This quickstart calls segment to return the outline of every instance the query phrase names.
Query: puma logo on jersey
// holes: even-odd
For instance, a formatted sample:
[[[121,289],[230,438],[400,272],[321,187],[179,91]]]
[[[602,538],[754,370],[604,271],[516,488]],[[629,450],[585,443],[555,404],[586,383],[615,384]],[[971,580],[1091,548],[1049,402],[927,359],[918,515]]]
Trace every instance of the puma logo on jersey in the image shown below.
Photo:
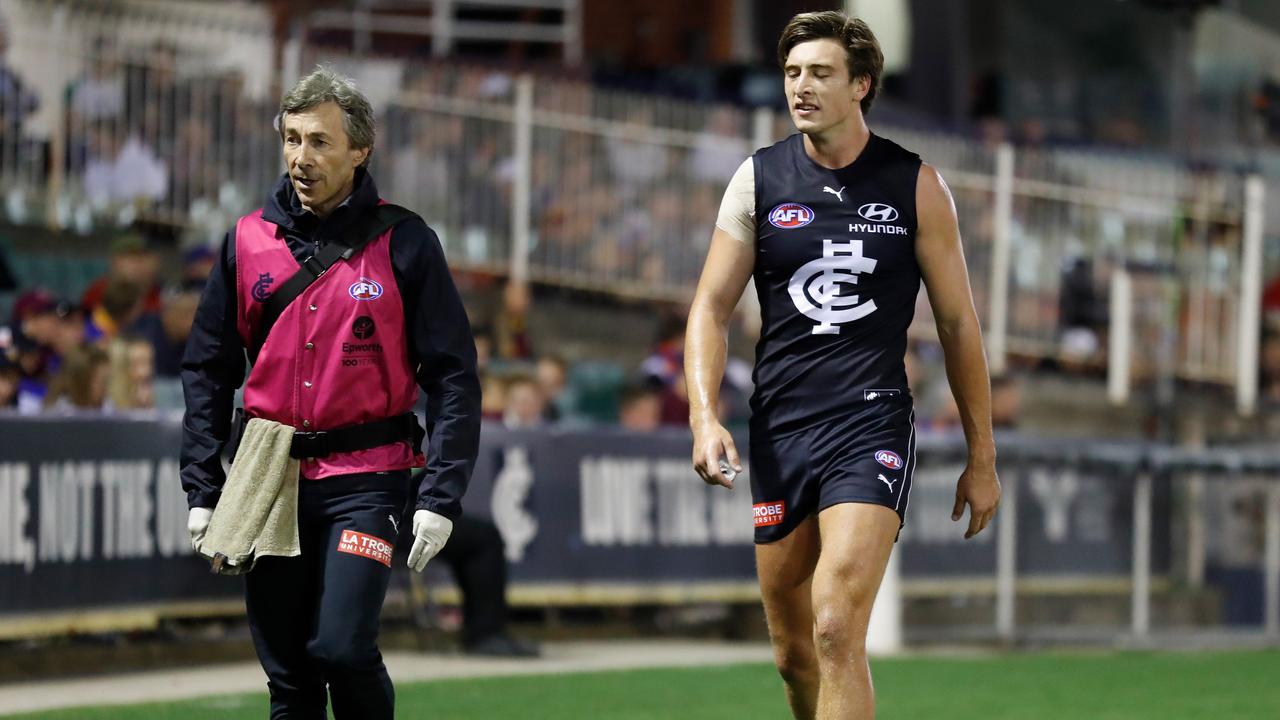
[[[393,514],[389,514],[388,518],[392,525],[394,530],[397,535],[399,534],[399,524],[397,520]]]
[[[829,193],[836,196],[839,201],[843,203],[842,193],[846,186],[842,186],[839,191],[835,190],[828,186],[823,186],[823,193]]]
[[[890,493],[892,493],[894,488],[894,483],[898,481],[898,479],[890,479],[881,473],[878,475],[878,479],[883,482],[888,486]]]

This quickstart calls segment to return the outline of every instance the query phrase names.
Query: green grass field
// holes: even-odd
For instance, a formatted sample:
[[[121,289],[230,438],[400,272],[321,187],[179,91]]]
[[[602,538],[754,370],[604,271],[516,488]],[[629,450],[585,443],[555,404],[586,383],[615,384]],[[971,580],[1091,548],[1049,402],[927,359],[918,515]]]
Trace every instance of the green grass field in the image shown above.
[[[1262,720],[1280,719],[1280,651],[1219,653],[1017,654],[978,659],[923,658],[889,659],[873,662],[880,717],[885,720],[1067,720],[1159,719]],[[442,720],[646,719],[735,720],[788,717],[780,681],[770,665],[730,666],[429,682],[398,686],[397,717]],[[79,709],[13,717],[50,720],[188,720],[266,717],[266,694],[105,709]]]

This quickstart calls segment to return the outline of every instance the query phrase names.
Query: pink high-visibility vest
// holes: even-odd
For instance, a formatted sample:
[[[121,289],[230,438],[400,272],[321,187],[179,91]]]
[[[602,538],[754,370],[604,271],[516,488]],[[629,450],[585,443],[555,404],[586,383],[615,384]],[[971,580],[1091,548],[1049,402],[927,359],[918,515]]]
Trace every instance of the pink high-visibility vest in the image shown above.
[[[294,300],[276,321],[245,383],[244,398],[246,416],[266,418],[305,431],[318,431],[379,420],[411,411],[418,397],[415,377],[409,362],[403,305],[392,270],[389,229],[350,258],[338,261]],[[248,348],[263,311],[263,302],[300,268],[277,225],[264,220],[260,209],[238,220],[236,230],[237,331]],[[357,473],[397,470],[423,466],[425,458],[405,441],[364,450],[301,461],[301,476],[310,479]]]

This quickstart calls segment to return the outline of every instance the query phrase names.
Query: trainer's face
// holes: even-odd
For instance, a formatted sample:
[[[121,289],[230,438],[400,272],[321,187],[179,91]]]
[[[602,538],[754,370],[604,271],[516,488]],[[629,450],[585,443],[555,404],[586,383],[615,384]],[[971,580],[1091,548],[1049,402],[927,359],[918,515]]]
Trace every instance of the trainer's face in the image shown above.
[[[344,112],[336,102],[327,102],[299,112],[285,114],[282,121],[283,154],[290,179],[303,207],[321,217],[325,217],[352,192],[355,170],[368,156],[369,148],[358,149],[352,148],[344,126]]]
[[[799,131],[806,134],[820,134],[843,125],[861,111],[859,103],[869,90],[869,77],[850,78],[844,50],[834,39],[820,39],[799,43],[791,49],[784,65],[784,86],[792,120]]]

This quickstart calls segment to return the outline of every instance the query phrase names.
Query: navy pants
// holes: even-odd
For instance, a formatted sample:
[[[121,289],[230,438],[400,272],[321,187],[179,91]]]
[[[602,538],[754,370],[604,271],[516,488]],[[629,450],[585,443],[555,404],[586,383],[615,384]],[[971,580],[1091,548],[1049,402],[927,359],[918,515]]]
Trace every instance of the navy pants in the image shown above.
[[[293,558],[263,557],[245,578],[248,619],[257,654],[268,677],[272,720],[321,720],[326,718],[326,700],[331,698],[334,718],[393,719],[394,691],[377,646],[380,615],[391,572],[390,562],[409,492],[409,471],[385,472],[300,481],[298,518],[301,555]]]

